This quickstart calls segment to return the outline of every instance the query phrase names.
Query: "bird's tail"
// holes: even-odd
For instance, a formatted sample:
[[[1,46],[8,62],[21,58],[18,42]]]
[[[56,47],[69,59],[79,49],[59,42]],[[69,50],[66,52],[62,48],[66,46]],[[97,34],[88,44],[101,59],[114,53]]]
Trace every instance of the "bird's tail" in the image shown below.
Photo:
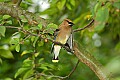
[[[55,63],[59,61],[58,56],[57,57],[55,60],[55,54],[53,58],[52,61],[52,62],[56,62]]]
[[[58,58],[61,47],[62,46],[56,45],[54,45],[54,52],[53,50],[54,55],[52,61],[53,62],[58,62],[60,60]]]

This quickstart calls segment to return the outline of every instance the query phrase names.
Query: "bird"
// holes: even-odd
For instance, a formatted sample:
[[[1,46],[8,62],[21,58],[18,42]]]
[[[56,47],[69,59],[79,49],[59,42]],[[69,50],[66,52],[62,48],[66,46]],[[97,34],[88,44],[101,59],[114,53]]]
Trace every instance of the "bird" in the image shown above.
[[[58,30],[57,28],[54,32],[54,39],[56,42],[60,42],[60,43],[65,45],[66,46],[71,50],[72,50],[73,46],[73,40],[72,27],[74,24],[70,19],[64,19],[62,23],[59,25]],[[52,62],[57,62],[60,60],[58,58],[60,50],[60,49],[63,47],[57,44],[54,43],[52,44],[51,53],[53,53],[53,57]],[[69,50],[68,52],[70,52]]]

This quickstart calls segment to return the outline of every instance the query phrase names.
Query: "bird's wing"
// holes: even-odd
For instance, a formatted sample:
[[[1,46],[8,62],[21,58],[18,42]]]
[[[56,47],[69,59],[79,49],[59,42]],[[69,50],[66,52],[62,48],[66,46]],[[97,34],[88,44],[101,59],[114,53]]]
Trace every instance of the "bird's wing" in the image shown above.
[[[56,36],[57,36],[60,30],[61,29],[57,29],[55,30],[53,36],[54,34],[54,40],[56,40]],[[51,54],[53,52],[54,48],[54,44],[53,42],[51,49]]]
[[[67,41],[65,45],[66,46],[71,50],[71,51],[66,50],[69,52],[71,52],[73,50],[73,34],[71,32],[70,36]]]

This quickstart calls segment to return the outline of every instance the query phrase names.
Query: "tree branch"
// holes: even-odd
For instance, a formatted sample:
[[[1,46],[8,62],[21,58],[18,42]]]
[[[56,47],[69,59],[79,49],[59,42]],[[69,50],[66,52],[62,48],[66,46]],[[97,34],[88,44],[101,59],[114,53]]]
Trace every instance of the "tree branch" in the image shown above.
[[[90,55],[90,53],[86,51],[83,47],[83,46],[80,45],[78,49],[78,45],[77,44],[79,43],[74,42],[74,53],[79,60],[85,64],[97,75],[100,80],[109,80],[109,78],[104,74],[102,70],[102,66],[94,57]]]
[[[43,27],[46,27],[49,22],[46,20],[40,17],[38,16],[40,15],[34,15],[33,13],[23,10],[22,9],[18,7],[14,7],[14,6],[7,3],[0,3],[0,14],[2,15],[6,14],[11,16],[19,20],[20,20],[20,18],[23,14],[25,16],[28,21],[29,24],[31,25],[35,25],[41,23]]]
[[[80,28],[73,30],[73,32],[77,32],[85,29],[89,27],[94,23],[94,19],[92,19],[91,22],[82,28]]]

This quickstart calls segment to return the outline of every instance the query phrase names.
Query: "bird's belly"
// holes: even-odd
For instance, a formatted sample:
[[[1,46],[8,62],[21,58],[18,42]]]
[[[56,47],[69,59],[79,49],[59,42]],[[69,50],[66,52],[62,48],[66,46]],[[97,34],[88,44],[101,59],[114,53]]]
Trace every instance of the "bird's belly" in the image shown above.
[[[59,40],[60,43],[65,44],[67,41],[69,37],[67,34],[64,38],[60,38],[60,42]]]

